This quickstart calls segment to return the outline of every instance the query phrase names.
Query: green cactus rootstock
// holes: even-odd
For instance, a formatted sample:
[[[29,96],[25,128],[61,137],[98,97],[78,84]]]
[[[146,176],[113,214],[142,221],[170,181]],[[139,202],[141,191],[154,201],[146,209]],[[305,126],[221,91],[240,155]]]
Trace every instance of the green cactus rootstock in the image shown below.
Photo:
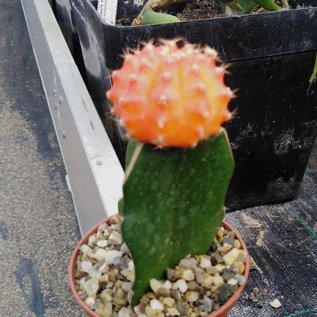
[[[208,252],[216,232],[224,216],[224,202],[228,185],[234,169],[234,162],[229,142],[225,130],[221,130],[220,134],[200,143],[194,148],[172,148],[158,149],[154,146],[133,141],[129,142],[127,153],[127,178],[123,187],[124,195],[124,204],[121,204],[123,219],[122,229],[123,239],[127,244],[132,254],[135,266],[135,279],[133,291],[132,305],[137,304],[149,287],[149,283],[152,278],[160,279],[168,267],[172,267],[188,254],[204,254]]]

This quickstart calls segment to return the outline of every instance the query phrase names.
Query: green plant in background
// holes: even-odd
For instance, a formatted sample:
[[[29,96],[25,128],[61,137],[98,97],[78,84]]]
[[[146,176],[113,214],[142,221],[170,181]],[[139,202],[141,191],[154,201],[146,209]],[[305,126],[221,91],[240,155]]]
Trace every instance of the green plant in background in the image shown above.
[[[189,0],[149,0],[145,5],[137,17],[133,20],[132,25],[142,25],[151,24],[168,23],[179,22],[180,20],[176,17],[170,14],[158,12],[165,9],[174,4],[184,2],[191,1]],[[229,16],[230,15],[239,15],[247,13],[253,9],[253,8],[258,7],[263,10],[270,11],[277,11],[283,8],[277,4],[275,0],[217,0],[220,6],[222,12]],[[283,7],[289,8],[288,0],[282,0]]]
[[[224,202],[228,185],[234,169],[234,163],[230,146],[225,130],[221,127],[222,123],[230,119],[228,104],[232,97],[232,91],[224,85],[224,68],[216,64],[217,53],[209,47],[202,48],[186,43],[179,47],[175,40],[164,41],[158,46],[148,43],[142,49],[126,55],[122,68],[113,73],[113,86],[107,95],[114,105],[113,112],[120,120],[131,139],[127,148],[126,177],[123,190],[124,194],[120,207],[123,218],[122,235],[131,252],[135,267],[135,277],[132,304],[136,305],[147,290],[151,279],[160,279],[168,267],[172,267],[188,254],[203,254],[207,253],[224,216]]]

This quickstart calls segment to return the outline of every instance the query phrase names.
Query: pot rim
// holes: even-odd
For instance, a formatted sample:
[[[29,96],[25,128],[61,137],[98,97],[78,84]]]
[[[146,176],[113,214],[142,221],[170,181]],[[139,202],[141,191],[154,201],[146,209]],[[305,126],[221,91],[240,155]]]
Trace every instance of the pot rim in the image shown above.
[[[82,245],[87,243],[90,235],[97,231],[99,226],[104,223],[109,223],[111,216],[107,217],[92,227],[81,239],[77,244],[72,254],[68,267],[68,279],[71,291],[73,295],[77,302],[81,307],[89,316],[94,317],[100,317],[100,315],[91,310],[87,304],[81,299],[77,292],[75,284],[75,280],[74,275],[76,267],[76,262],[78,254]],[[249,276],[250,267],[249,254],[247,247],[244,241],[240,235],[233,227],[223,220],[222,224],[224,228],[234,232],[236,239],[238,239],[241,244],[241,249],[246,252],[246,256],[245,271],[243,275],[246,280],[244,284],[240,286],[226,302],[216,310],[208,314],[207,317],[212,317],[223,316],[230,311],[237,301],[245,287],[247,281]]]

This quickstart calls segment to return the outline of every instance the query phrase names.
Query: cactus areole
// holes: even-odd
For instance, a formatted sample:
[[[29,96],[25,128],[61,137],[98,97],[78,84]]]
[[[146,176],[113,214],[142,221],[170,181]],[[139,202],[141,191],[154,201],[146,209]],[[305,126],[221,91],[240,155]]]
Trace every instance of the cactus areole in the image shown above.
[[[187,43],[180,48],[175,40],[165,40],[158,47],[149,42],[140,50],[135,51],[134,54],[126,54],[122,68],[112,73],[113,86],[106,96],[114,103],[113,112],[120,120],[130,137],[146,143],[151,143],[160,147],[193,147],[201,140],[206,139],[211,136],[218,134],[222,123],[230,119],[230,113],[227,108],[232,95],[231,90],[223,84],[225,68],[216,65],[217,57],[217,52],[209,47],[200,47]]]
[[[225,71],[223,67],[217,65],[217,53],[209,47],[201,47],[185,43],[180,48],[174,40],[163,40],[160,45],[146,44],[142,49],[126,55],[122,68],[113,73],[113,86],[107,96],[114,103],[113,113],[124,126],[131,139],[128,145],[126,161],[126,177],[123,189],[124,196],[120,205],[120,212],[123,216],[122,235],[132,254],[135,267],[135,280],[133,286],[132,305],[136,305],[148,289],[151,278],[160,279],[169,267],[173,266],[187,255],[203,254],[207,253],[224,215],[224,201],[234,166],[230,145],[225,130],[220,126],[230,118],[228,104],[232,96],[231,90],[225,86],[223,80]]]

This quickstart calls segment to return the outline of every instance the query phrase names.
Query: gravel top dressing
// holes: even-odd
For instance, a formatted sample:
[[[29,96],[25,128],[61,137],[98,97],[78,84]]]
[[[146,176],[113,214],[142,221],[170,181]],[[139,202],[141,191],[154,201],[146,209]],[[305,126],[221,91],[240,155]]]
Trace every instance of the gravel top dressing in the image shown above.
[[[110,221],[109,226],[105,223],[99,226],[97,233],[91,235],[87,244],[82,245],[77,261],[76,284],[78,293],[88,306],[99,315],[107,317],[114,316],[122,317],[139,316],[159,317],[170,316],[206,316],[211,312],[217,309],[229,299],[237,288],[245,283],[244,275],[246,258],[246,252],[241,249],[241,244],[235,237],[235,233],[221,227],[208,254],[207,255],[189,256],[181,260],[176,267],[167,269],[165,280],[152,279],[150,283],[151,290],[143,297],[138,305],[134,307],[130,306],[131,290],[134,279],[134,265],[128,249],[121,236],[120,229],[121,217],[115,216]]]

